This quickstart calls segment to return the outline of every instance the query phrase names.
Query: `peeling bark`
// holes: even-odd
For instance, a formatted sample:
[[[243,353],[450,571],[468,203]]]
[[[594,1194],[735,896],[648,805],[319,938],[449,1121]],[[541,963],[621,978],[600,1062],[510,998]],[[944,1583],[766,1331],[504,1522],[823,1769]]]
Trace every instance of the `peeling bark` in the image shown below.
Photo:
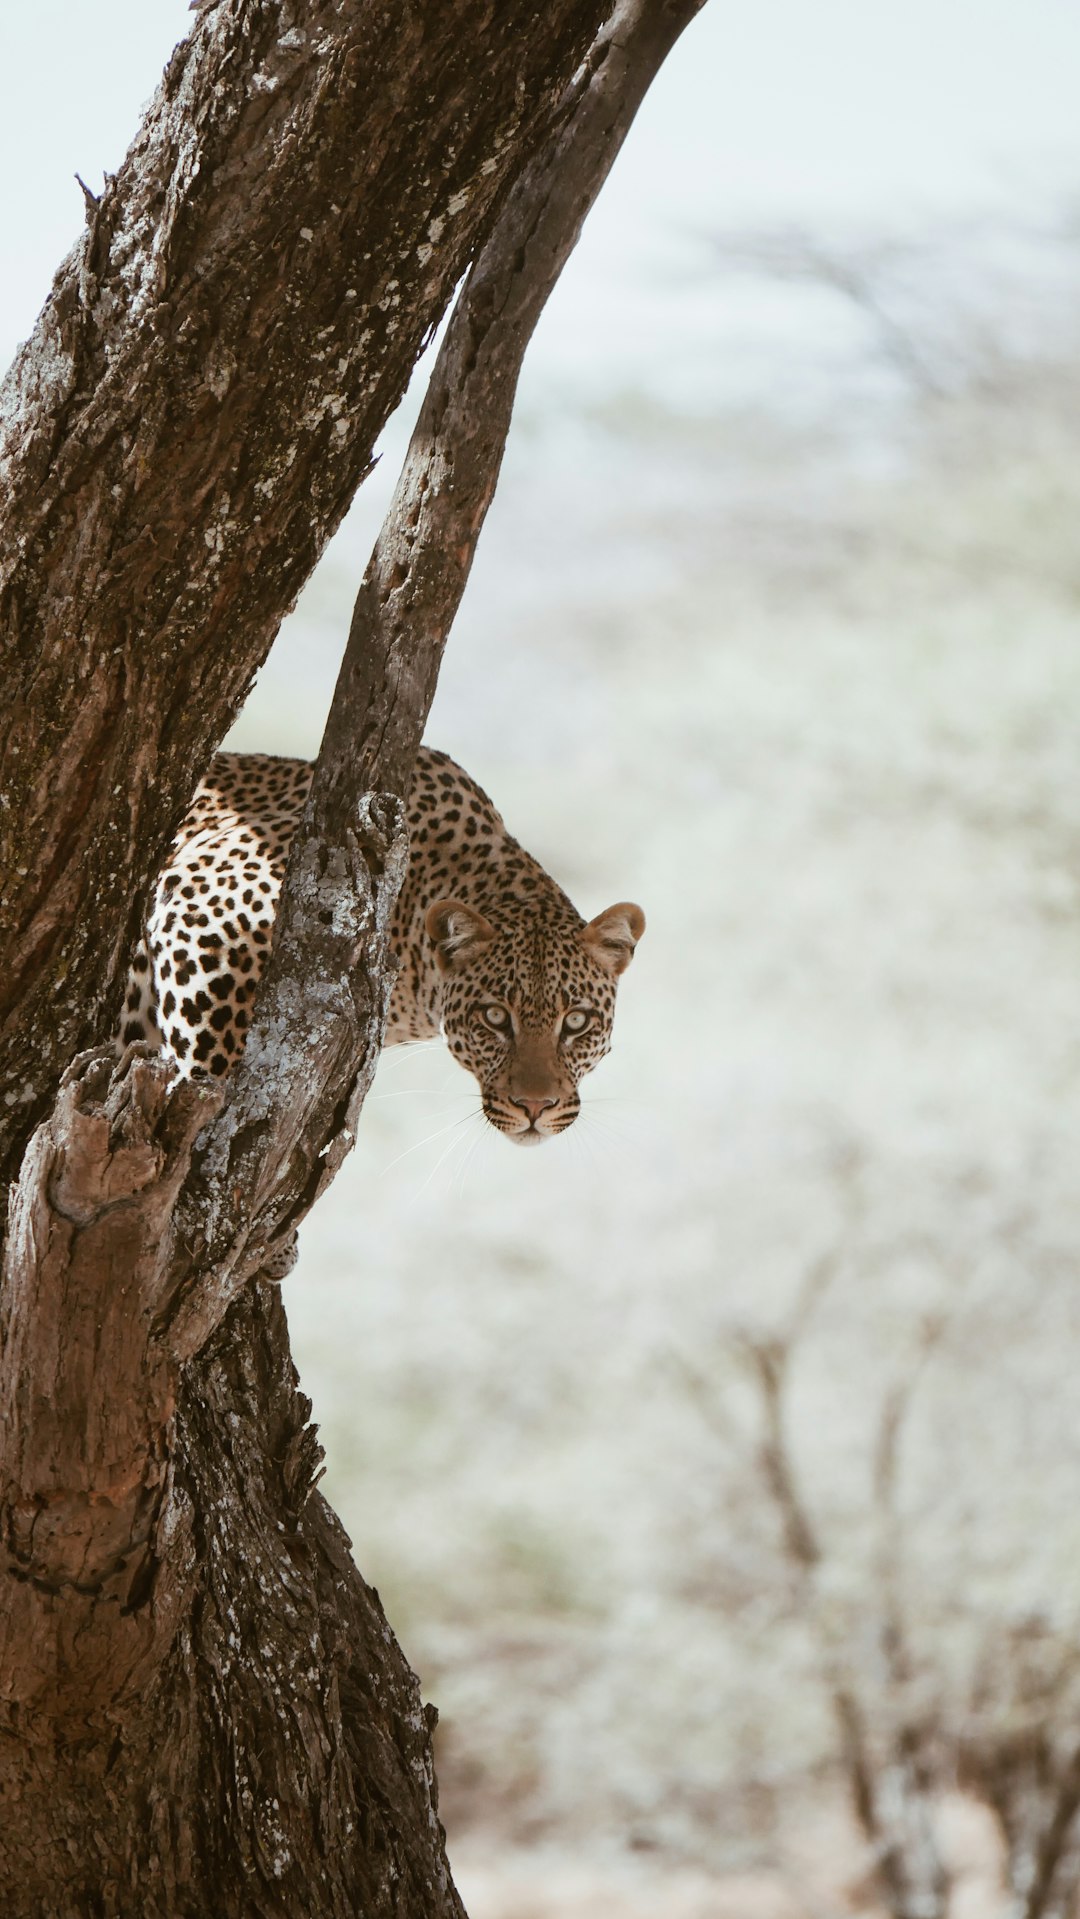
[[[7,760],[26,812],[15,824],[9,958],[11,1108],[25,1117],[58,1090],[22,1158],[5,1250],[0,1318],[0,1909],[20,1915],[431,1916],[460,1915],[437,1817],[429,1712],[335,1518],[314,1490],[319,1454],[292,1368],[277,1289],[301,1221],[348,1151],[379,1051],[391,983],[386,937],[406,858],[403,800],[445,642],[496,482],[524,346],[651,77],[700,0],[622,0],[601,33],[588,7],[491,15],[482,76],[442,35],[474,12],[464,1],[422,12],[444,61],[436,76],[413,12],[311,2],[298,29],[268,0],[217,0],[174,61],[121,181],[104,196],[21,368],[0,608],[18,671],[35,660],[42,684],[16,707]],[[344,96],[382,85],[384,113],[422,73],[437,92],[430,115],[485,210],[469,234],[484,243],[462,291],[384,530],[363,583],[306,815],[291,852],[270,961],[244,1057],[224,1085],[182,1084],[162,1057],[87,1048],[57,1079],[73,1034],[95,1031],[133,927],[127,912],[277,617],[365,463],[363,434],[324,432],[353,360],[314,352],[334,271],[313,268],[312,313],[300,317],[298,255],[282,242],[270,274],[225,216],[245,191],[280,225],[281,177],[266,201],[241,164],[261,140],[278,173],[298,146],[322,181]],[[382,246],[445,189],[402,159],[383,125],[381,152],[399,192],[371,225]],[[410,355],[431,316],[437,213],[399,294]],[[502,48],[513,71],[545,75],[530,116],[515,86],[510,120],[481,105]],[[387,324],[367,381],[382,397],[403,371]],[[203,312],[198,379],[177,312]],[[250,332],[262,362],[220,365]],[[355,70],[360,22],[375,76]],[[41,1025],[50,995],[60,995],[47,1045]],[[121,393],[144,399],[125,426]],[[588,59],[575,64],[585,15]]]

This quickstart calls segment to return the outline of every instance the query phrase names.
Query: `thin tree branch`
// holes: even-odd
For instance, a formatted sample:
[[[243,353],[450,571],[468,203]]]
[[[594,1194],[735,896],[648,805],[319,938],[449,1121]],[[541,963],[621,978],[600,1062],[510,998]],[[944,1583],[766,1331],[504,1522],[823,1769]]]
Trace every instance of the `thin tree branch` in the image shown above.
[[[515,185],[459,300],[438,357],[397,488],[362,584],[304,820],[297,834],[278,912],[274,951],[244,1056],[231,1077],[223,1111],[201,1140],[179,1217],[202,1272],[184,1298],[170,1340],[178,1357],[189,1356],[208,1335],[240,1284],[299,1223],[351,1148],[359,1112],[377,1063],[389,990],[384,945],[405,862],[404,797],[445,645],[499,474],[524,350],[651,79],[702,0],[621,0],[584,68],[555,110],[552,139]]]

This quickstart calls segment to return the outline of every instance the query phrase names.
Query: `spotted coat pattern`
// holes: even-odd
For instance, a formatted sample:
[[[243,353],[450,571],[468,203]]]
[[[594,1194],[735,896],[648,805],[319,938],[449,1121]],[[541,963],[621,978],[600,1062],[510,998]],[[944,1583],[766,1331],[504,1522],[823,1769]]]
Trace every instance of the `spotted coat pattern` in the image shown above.
[[[421,748],[407,801],[411,857],[389,938],[398,966],[385,1035],[387,1046],[443,1034],[452,1054],[478,1080],[485,1117],[518,1143],[533,1144],[570,1126],[579,1111],[578,1082],[610,1048],[616,985],[645,926],[640,908],[624,901],[586,924],[553,878],[510,836],[490,800],[467,774],[442,752]],[[121,1035],[123,1043],[150,1042],[173,1056],[184,1074],[224,1075],[242,1050],[266,959],[290,840],[306,799],[312,770],[307,762],[264,755],[219,754],[199,788],[154,891],[144,943],[133,958]]]

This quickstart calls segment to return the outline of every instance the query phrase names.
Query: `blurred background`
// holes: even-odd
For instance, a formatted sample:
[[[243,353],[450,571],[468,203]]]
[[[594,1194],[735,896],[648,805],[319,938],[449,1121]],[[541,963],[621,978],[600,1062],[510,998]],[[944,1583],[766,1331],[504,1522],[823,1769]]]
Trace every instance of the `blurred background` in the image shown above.
[[[427,732],[470,770],[587,917],[619,897],[641,899],[650,928],[621,990],[614,1054],[586,1085],[582,1120],[542,1154],[517,1154],[483,1125],[473,1084],[439,1047],[394,1050],[383,1063],[353,1158],[306,1229],[286,1294],[298,1365],[327,1449],[326,1488],[441,1718],[437,1751],[451,1858],[473,1919],[818,1919],[840,1914],[1067,1919],[1080,1882],[1079,992],[1080,856],[1080,14],[1063,0],[766,1],[742,11],[710,0],[652,92],[529,353],[505,465]],[[74,168],[93,186],[118,163],[187,12],[181,0],[41,1],[0,24],[6,174],[0,340],[6,362],[83,217]],[[230,744],[314,755],[357,587],[419,400],[419,383],[385,436],[384,458],[283,631]]]

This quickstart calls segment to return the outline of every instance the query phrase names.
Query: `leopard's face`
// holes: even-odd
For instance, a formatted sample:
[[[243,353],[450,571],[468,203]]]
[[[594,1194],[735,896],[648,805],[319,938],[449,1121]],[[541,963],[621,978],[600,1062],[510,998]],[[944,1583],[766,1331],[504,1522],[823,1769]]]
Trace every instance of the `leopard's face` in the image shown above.
[[[617,982],[644,930],[644,916],[638,906],[622,902],[587,924],[537,913],[534,902],[522,903],[498,928],[475,909],[458,900],[443,899],[428,908],[426,925],[443,978],[441,1002],[443,1033],[453,1055],[478,1081],[486,1120],[519,1145],[534,1145],[568,1129],[580,1110],[578,1083],[610,1049]]]

